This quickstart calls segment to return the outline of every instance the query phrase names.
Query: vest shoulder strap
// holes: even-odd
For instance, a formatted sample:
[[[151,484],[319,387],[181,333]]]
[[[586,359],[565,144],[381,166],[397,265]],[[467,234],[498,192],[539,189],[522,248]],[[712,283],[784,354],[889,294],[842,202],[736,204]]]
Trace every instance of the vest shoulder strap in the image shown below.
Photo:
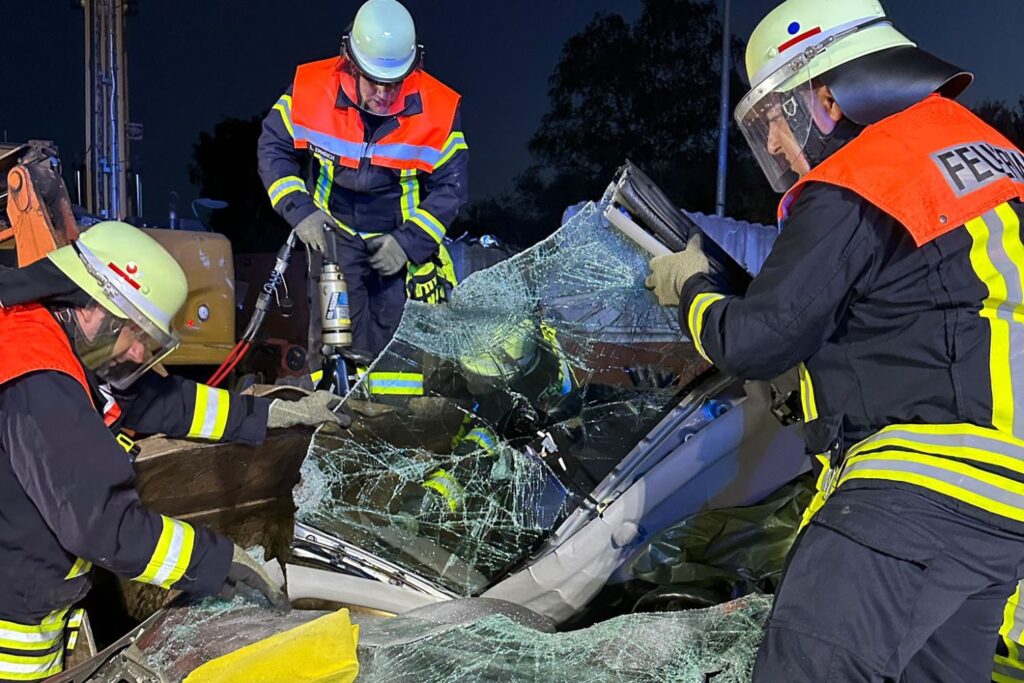
[[[87,395],[91,394],[84,369],[73,351],[68,337],[46,308],[38,304],[29,304],[0,309],[0,348],[7,350],[0,361],[0,386],[32,372],[47,370],[61,372],[70,376],[81,384]]]
[[[1006,138],[958,103],[934,94],[906,110],[868,127],[855,139],[802,177],[784,197],[779,206],[779,219],[784,220],[790,207],[803,187],[812,182],[828,183],[851,190],[900,222],[920,246],[1015,198],[1024,198],[1024,154]]]

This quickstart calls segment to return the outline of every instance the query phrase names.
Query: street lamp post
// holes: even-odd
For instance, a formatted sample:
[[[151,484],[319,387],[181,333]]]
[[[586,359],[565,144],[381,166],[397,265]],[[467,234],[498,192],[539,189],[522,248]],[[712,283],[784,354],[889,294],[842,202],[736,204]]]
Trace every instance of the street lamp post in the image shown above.
[[[721,92],[719,130],[718,165],[716,196],[716,214],[723,217],[725,213],[726,191],[726,180],[728,161],[728,143],[731,55],[730,6],[730,0],[723,0],[721,78]]]

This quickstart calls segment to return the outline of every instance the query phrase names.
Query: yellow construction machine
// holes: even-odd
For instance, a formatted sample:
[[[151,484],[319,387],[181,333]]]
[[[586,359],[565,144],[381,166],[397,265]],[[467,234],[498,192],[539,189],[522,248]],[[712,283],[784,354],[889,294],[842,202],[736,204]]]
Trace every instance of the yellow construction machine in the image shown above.
[[[77,221],[63,180],[56,146],[50,141],[33,140],[22,144],[5,144],[0,150],[0,265],[22,267],[36,261],[53,249],[73,241],[86,226]],[[177,260],[187,275],[190,291],[187,301],[175,322],[182,340],[181,346],[163,363],[168,365],[215,366],[223,362],[235,345],[235,286],[233,256],[229,239],[215,233],[146,228],[145,232],[162,244]]]

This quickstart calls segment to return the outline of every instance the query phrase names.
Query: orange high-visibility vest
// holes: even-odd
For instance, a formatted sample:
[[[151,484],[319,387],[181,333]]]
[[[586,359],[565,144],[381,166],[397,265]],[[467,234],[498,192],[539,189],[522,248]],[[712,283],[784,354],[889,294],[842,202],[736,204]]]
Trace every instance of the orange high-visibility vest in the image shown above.
[[[1024,154],[1005,137],[955,101],[933,94],[911,107],[868,127],[857,137],[801,178],[783,197],[778,210],[779,220],[783,222],[804,185],[810,182],[823,182],[849,189],[897,220],[910,232],[919,247],[1010,200],[1024,198]]]
[[[91,395],[85,372],[73,350],[67,336],[48,310],[39,303],[0,308],[0,348],[7,350],[0,361],[0,386],[34,371],[47,370],[57,371],[68,375],[80,383],[87,394]]]
[[[443,156],[460,100],[460,95],[436,79],[420,70],[414,72],[403,83],[399,96],[400,101],[418,92],[422,105],[420,114],[398,114],[399,127],[374,143],[367,143],[361,114],[357,107],[338,108],[337,101],[343,85],[351,92],[356,92],[355,78],[344,69],[344,58],[337,57],[298,66],[293,84],[291,113],[295,148],[312,150],[344,167],[358,168],[363,158],[369,158],[372,164],[393,169],[432,172]]]

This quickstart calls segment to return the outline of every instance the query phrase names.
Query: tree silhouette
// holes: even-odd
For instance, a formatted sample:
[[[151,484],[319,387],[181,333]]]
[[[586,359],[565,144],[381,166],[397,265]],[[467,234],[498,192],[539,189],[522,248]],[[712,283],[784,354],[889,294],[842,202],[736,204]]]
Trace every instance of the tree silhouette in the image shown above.
[[[1019,148],[1024,148],[1024,97],[1020,97],[1017,108],[1012,110],[1005,102],[986,101],[977,106],[974,111],[984,120],[1002,133]]]
[[[203,131],[193,149],[193,160],[189,167],[190,179],[202,196],[228,201],[228,208],[214,212],[210,220],[211,228],[229,237],[236,253],[276,251],[287,237],[289,226],[273,209],[257,172],[257,144],[261,129],[262,116],[245,120],[230,117],[216,124],[212,134]]]
[[[582,200],[597,199],[627,157],[648,173],[677,205],[693,210],[714,211],[720,90],[721,28],[715,4],[701,0],[645,0],[640,17],[632,25],[618,14],[599,14],[564,45],[560,60],[549,82],[550,109],[528,146],[535,161],[516,181],[515,190],[506,197],[471,206],[464,221],[471,230],[474,223],[519,244],[530,244],[557,228],[564,207]],[[735,217],[770,221],[775,200],[740,135],[732,127],[729,138],[730,186],[727,211]],[[733,106],[746,89],[734,69],[731,86]],[[743,44],[734,39],[732,49],[734,63],[741,63]]]

